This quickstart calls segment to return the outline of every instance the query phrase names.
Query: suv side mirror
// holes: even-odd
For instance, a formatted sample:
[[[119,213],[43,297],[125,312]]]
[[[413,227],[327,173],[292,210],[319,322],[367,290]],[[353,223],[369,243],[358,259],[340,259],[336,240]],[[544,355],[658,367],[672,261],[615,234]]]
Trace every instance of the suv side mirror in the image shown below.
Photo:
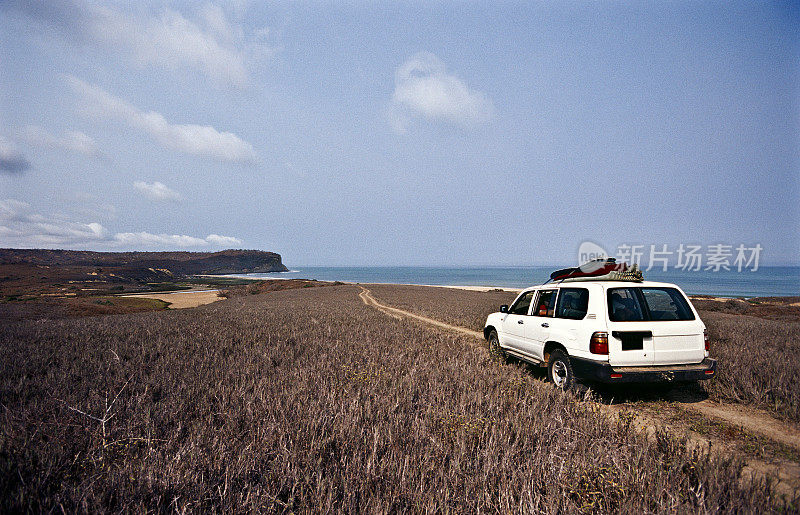
[[[509,306],[507,305],[501,305],[500,308],[500,312],[503,313],[508,313],[508,310]]]

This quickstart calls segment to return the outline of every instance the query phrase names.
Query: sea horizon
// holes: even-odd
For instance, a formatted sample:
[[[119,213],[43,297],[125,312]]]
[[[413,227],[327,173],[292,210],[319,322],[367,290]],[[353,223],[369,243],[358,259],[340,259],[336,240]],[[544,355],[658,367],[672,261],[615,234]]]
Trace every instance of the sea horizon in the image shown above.
[[[324,281],[338,281],[354,283],[376,283],[442,286],[475,286],[509,288],[523,288],[545,282],[551,272],[561,267],[557,265],[548,266],[396,266],[295,266],[284,272],[236,274],[226,274],[226,276],[256,279],[312,279]],[[688,271],[673,268],[644,271],[645,280],[675,283],[690,295],[710,295],[724,297],[749,297],[794,296],[800,295],[800,266],[762,266],[756,271],[744,270],[740,273],[734,269],[715,271],[710,270]]]

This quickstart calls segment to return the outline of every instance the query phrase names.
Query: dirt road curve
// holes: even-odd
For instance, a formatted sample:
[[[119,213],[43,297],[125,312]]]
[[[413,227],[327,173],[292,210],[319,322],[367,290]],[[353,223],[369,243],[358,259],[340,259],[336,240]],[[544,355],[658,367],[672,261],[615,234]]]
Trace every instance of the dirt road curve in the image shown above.
[[[703,401],[682,403],[680,407],[700,414],[708,418],[719,419],[737,426],[747,431],[773,440],[784,445],[800,450],[800,431],[760,411],[742,406],[716,403],[708,400]]]
[[[400,318],[407,317],[416,319],[428,324],[436,326],[440,328],[457,332],[477,338],[483,339],[483,334],[466,328],[455,326],[433,319],[379,303],[371,294],[368,289],[360,286],[362,291],[359,295],[364,303],[377,309],[395,318]]]
[[[700,415],[736,426],[748,433],[762,436],[785,446],[800,450],[800,431],[793,427],[763,412],[740,405],[721,404],[707,400],[683,401],[675,399],[680,408]],[[743,472],[743,480],[748,477],[763,478],[771,477],[775,480],[774,487],[775,493],[793,499],[800,499],[800,464],[790,460],[776,459],[769,462],[749,456],[743,456],[748,463]],[[412,318],[433,326],[467,335],[481,340],[485,339],[482,333],[453,325],[383,304],[374,298],[368,289],[358,285],[361,289],[360,298],[367,305],[395,318]],[[719,452],[735,452],[731,443],[716,438],[680,430],[683,435],[688,437],[691,444],[704,447],[709,446]],[[662,419],[650,412],[646,414],[635,413],[637,426],[648,434],[654,435],[657,427],[675,428],[673,421],[666,418]],[[615,405],[599,404],[608,415],[617,415],[623,407]]]

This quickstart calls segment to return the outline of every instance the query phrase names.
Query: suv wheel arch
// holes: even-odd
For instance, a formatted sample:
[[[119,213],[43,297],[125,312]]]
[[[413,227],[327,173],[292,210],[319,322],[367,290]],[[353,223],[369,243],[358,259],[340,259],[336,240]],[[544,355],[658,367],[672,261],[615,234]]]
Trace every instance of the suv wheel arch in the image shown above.
[[[568,357],[569,354],[565,346],[557,342],[553,341],[549,341],[545,343],[543,351],[543,365],[546,367],[549,361],[549,356],[554,350],[558,349],[565,353]]]

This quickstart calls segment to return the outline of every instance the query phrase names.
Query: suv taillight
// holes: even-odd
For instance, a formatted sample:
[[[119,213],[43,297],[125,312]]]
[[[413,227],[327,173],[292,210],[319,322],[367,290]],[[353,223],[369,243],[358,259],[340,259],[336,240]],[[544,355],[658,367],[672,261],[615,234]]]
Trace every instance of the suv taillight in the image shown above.
[[[594,354],[602,354],[607,355],[609,354],[608,339],[608,332],[596,332],[592,334],[590,341],[590,352]]]
[[[705,351],[710,351],[710,341],[707,330],[705,328],[704,331],[704,337]]]

